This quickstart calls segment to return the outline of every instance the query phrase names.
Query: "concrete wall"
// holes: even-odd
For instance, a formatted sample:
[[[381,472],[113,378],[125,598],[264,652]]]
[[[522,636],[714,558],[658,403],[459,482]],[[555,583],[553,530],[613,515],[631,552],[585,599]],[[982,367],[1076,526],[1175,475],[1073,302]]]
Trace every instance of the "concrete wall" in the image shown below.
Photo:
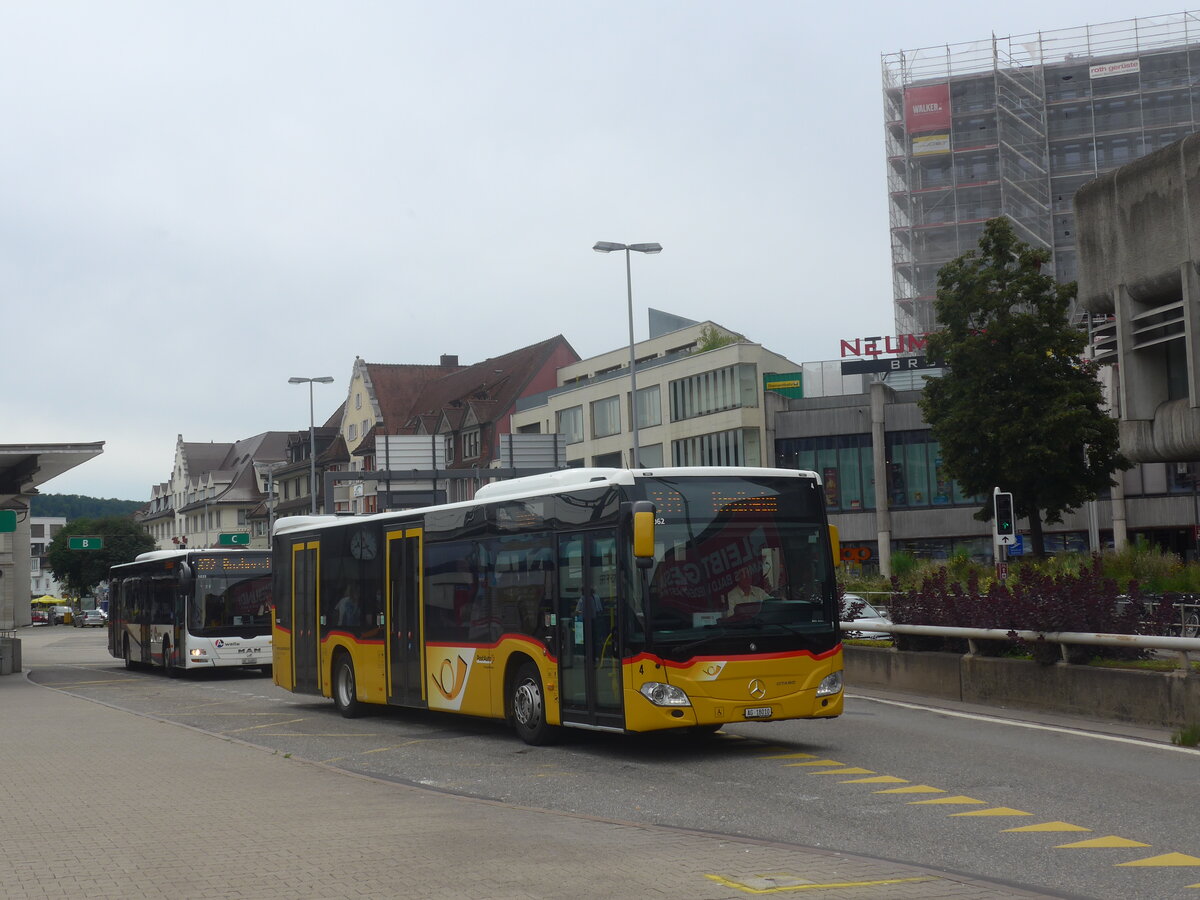
[[[1102,176],[1081,188],[1075,195],[1078,250],[1078,301],[1090,312],[1115,316],[1116,360],[1120,366],[1119,401],[1121,448],[1134,461],[1188,461],[1200,458],[1200,276],[1200,135],[1193,135]],[[1183,351],[1173,357],[1167,350],[1178,348]]]
[[[966,702],[1084,716],[1148,726],[1175,729],[1200,723],[1200,677],[1061,664],[1046,667],[1030,661],[944,653],[904,652],[888,648],[849,646],[844,648],[847,691],[859,685]]]

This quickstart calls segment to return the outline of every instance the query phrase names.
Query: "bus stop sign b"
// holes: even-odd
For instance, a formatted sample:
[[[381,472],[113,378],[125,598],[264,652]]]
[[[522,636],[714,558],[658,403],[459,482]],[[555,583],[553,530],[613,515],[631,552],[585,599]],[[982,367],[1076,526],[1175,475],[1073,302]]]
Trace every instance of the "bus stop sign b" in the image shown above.
[[[103,539],[99,536],[72,536],[68,538],[68,549],[75,550],[97,550],[103,548]]]

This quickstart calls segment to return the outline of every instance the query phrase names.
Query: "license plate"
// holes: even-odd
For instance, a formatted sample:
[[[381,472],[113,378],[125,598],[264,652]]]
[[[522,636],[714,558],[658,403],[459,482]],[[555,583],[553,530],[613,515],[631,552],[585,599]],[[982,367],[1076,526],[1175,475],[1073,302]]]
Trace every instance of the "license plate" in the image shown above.
[[[243,665],[251,666],[252,665],[257,665],[257,661],[255,657],[251,657],[243,659]]]
[[[753,718],[767,718],[771,716],[773,711],[771,707],[760,707],[756,708],[748,708],[744,710],[744,717],[748,719]]]

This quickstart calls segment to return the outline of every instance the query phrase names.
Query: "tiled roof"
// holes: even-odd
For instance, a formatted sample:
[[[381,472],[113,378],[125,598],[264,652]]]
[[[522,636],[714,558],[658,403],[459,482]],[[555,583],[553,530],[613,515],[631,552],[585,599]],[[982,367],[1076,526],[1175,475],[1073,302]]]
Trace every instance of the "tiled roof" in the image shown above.
[[[412,405],[415,414],[443,413],[449,416],[473,401],[487,401],[489,414],[506,414],[520,397],[533,392],[529,390],[531,381],[555,355],[569,362],[578,361],[579,357],[562,335],[497,357],[490,358],[426,384],[420,397]]]

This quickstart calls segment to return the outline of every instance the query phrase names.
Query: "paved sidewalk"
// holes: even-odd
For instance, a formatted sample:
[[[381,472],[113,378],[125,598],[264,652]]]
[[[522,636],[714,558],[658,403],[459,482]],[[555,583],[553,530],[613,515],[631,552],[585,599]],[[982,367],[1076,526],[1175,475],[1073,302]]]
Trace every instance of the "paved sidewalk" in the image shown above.
[[[23,628],[23,673],[0,677],[0,895],[9,898],[518,898],[744,898],[767,895],[880,900],[899,898],[1029,898],[1041,895],[883,861],[806,848],[550,812],[449,795],[351,774],[189,728],[135,715],[34,684],[24,676],[37,666],[57,663],[52,631],[40,635]]]

